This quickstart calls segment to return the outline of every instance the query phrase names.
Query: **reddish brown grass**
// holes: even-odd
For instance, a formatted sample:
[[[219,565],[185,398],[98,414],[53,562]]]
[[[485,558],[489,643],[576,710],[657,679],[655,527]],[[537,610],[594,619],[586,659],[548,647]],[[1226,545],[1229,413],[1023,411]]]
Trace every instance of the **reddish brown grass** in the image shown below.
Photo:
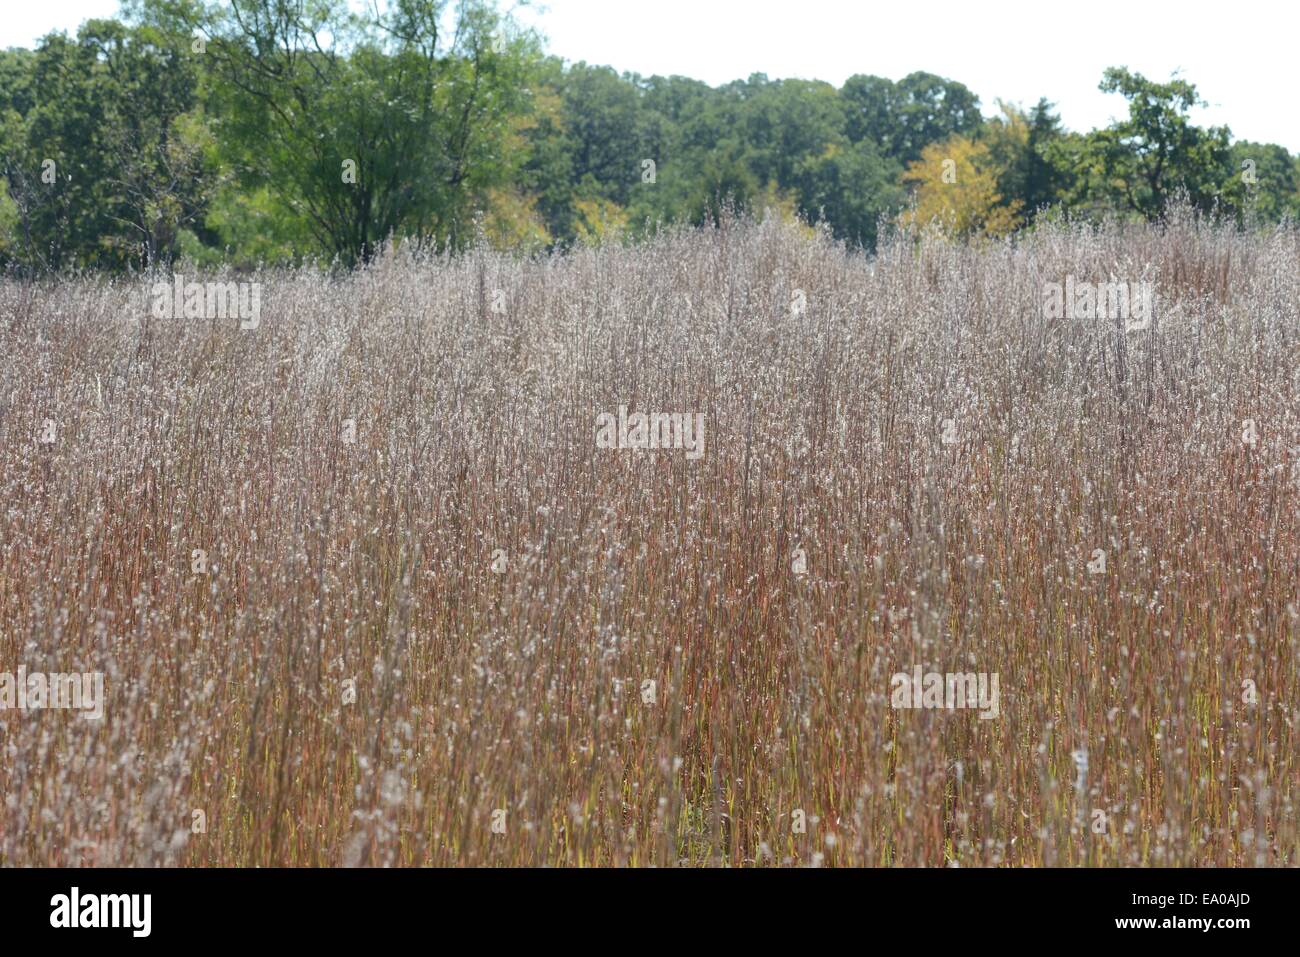
[[[262,274],[262,324],[149,319],[146,282],[0,287],[0,670],[105,671],[108,699],[101,723],[58,711],[0,713],[0,863],[128,865],[746,865],[1294,865],[1297,861],[1297,714],[1300,241],[1294,232],[1244,236],[1189,222],[1090,231],[1051,227],[1012,244],[972,248],[901,236],[870,260],[773,221],[670,234],[639,248],[602,247],[524,263],[489,251],[432,260],[396,253],[344,280],[309,271]],[[1070,275],[1151,279],[1159,285],[1155,327],[1127,334],[1112,323],[1042,319],[1041,285]],[[594,417],[619,406],[706,414],[706,455],[594,449]],[[890,674],[923,669],[999,673],[1002,713],[891,709]],[[204,548],[215,568],[193,575],[191,550]],[[1095,548],[1108,552],[1104,576],[1084,568]],[[46,417],[59,423],[56,443],[37,441]],[[345,418],[357,420],[356,445],[339,441]],[[1257,422],[1257,444],[1241,442],[1242,419]],[[940,441],[943,420],[955,420],[956,444]],[[788,308],[796,288],[808,298],[802,316]],[[792,571],[794,549],[806,551],[807,574]]]

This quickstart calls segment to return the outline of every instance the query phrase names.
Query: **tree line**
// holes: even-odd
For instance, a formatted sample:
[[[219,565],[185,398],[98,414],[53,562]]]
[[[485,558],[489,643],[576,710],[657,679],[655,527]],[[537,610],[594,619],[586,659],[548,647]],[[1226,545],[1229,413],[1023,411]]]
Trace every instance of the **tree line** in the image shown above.
[[[1242,223],[1277,223],[1300,214],[1300,158],[1279,145],[1234,141],[1227,127],[1198,128],[1189,117],[1200,101],[1195,85],[1180,77],[1160,82],[1118,66],[1104,71],[1100,87],[1127,100],[1127,117],[1085,134],[1066,130],[1045,98],[1028,108],[999,101],[991,118],[964,84],[922,71],[894,80],[860,73],[842,84],[752,76],[716,87],[686,77],[641,76],[547,55],[541,42],[486,0],[395,0],[357,13],[343,0],[126,0],[118,19],[86,21],[74,37],[52,32],[34,48],[0,51],[0,266],[27,274],[76,269],[127,270],[184,260],[204,266],[289,262],[310,257],[350,265],[366,261],[391,238],[447,249],[482,241],[523,251],[638,237],[666,222],[707,222],[727,208],[766,209],[824,224],[840,239],[871,249],[882,224],[930,223],[961,236],[1004,236],[1045,216],[1158,218],[1177,197],[1206,214]]]

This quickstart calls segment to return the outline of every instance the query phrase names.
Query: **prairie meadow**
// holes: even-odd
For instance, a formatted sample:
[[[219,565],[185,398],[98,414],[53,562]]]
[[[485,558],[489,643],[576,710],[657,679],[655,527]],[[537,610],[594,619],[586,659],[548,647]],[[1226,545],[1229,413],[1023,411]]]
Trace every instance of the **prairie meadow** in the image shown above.
[[[0,671],[0,865],[252,866],[1295,866],[1300,626],[1300,237],[1292,228],[1240,232],[1176,210],[1158,223],[1046,224],[1008,239],[955,243],[927,230],[893,230],[872,256],[781,217],[724,216],[711,227],[666,229],[641,244],[597,243],[530,257],[476,247],[443,256],[394,245],[352,273],[306,267],[0,283]],[[1143,283],[1153,307],[1140,323],[1099,307],[1052,311],[1061,289]],[[30,699],[33,673],[102,675],[101,715]],[[191,316],[183,283],[241,284],[221,317],[205,292]]]

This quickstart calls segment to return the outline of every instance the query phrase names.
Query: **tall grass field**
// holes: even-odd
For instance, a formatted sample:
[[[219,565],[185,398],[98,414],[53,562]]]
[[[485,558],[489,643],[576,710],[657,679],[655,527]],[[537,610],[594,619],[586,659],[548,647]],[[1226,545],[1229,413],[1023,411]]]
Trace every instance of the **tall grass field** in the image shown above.
[[[174,276],[0,283],[0,673],[102,673],[102,714],[10,702],[0,713],[0,866],[1290,866],[1300,861],[1300,681],[1300,234],[1225,230],[1177,212],[1158,225],[1042,226],[1013,240],[961,245],[924,232],[895,233],[870,257],[796,223],[727,217],[715,226],[525,259],[484,249],[451,256],[394,249],[347,275],[314,268],[180,279],[257,285],[259,318],[159,318],[154,305]],[[1120,280],[1155,291],[1149,322],[1053,314],[1048,289]]]

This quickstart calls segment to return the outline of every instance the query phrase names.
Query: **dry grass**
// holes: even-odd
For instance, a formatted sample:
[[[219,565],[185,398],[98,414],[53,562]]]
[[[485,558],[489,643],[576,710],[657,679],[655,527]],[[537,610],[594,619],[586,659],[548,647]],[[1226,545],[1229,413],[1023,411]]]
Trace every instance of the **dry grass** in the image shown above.
[[[1056,229],[982,249],[898,238],[871,261],[774,221],[671,234],[639,249],[602,248],[523,263],[486,251],[446,260],[392,255],[346,280],[311,272],[262,274],[262,324],[148,319],[147,284],[80,282],[0,290],[0,670],[104,670],[109,698],[101,723],[58,710],[0,715],[0,864],[369,865],[1296,865],[1299,533],[1295,463],[1300,453],[1300,240],[1295,232],[1242,236],[1183,220],[1161,228]],[[1155,328],[1127,334],[1112,323],[1042,319],[1041,287],[1070,273],[1082,279],[1149,278],[1159,283]],[[594,417],[619,406],[706,413],[706,454],[595,450]],[[1002,714],[890,708],[890,674],[928,670],[998,672]],[[1085,571],[1094,547],[1108,551],[1105,575]],[[196,547],[216,566],[205,576],[190,572]],[[44,418],[60,425],[55,444],[37,441]],[[339,441],[343,419],[357,420],[356,445]],[[1258,423],[1254,447],[1239,439],[1245,418]],[[940,442],[942,420],[955,420],[957,444]],[[807,551],[807,575],[792,572],[793,549]],[[791,833],[792,810],[806,811],[807,833]],[[808,297],[803,316],[788,308],[795,288]],[[642,681],[656,681],[656,704],[642,703]]]

